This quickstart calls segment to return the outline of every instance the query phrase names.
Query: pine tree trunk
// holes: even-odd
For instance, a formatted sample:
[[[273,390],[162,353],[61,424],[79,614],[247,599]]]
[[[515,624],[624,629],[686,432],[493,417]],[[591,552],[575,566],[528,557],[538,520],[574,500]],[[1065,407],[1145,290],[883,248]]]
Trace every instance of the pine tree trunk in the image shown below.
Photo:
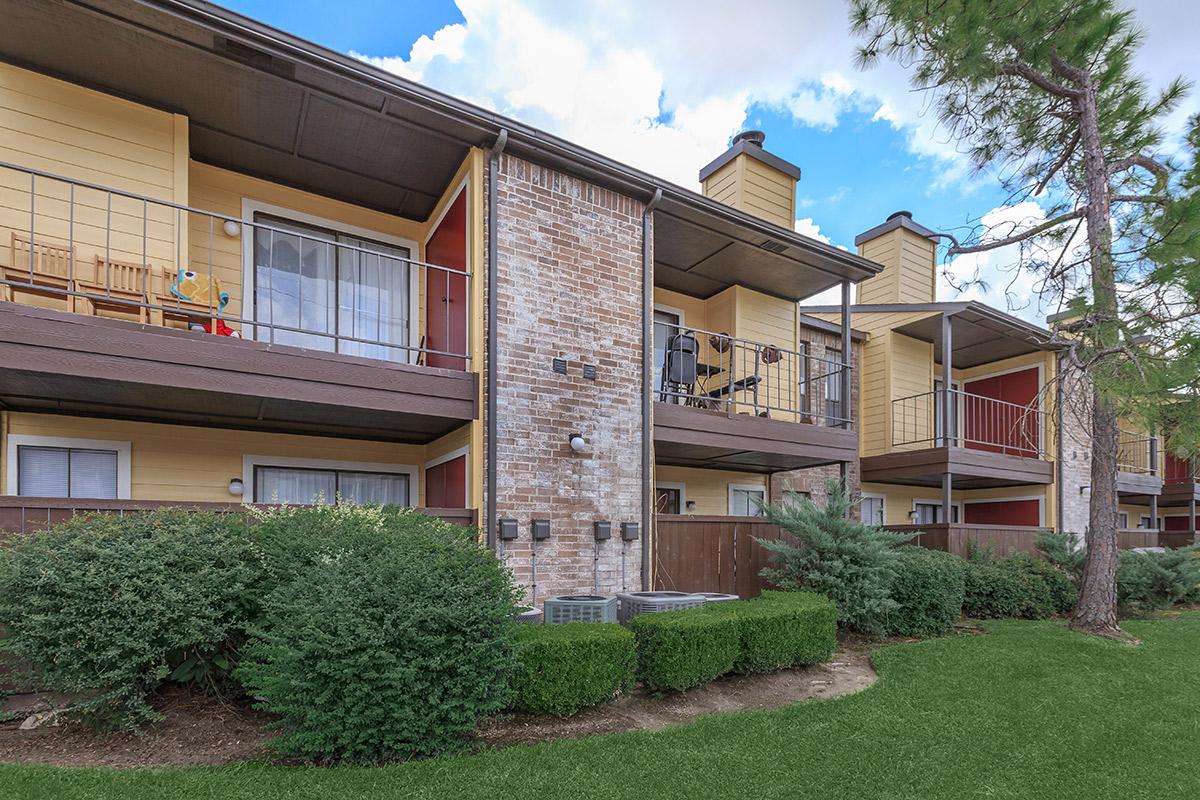
[[[1085,538],[1087,553],[1078,602],[1071,624],[1074,629],[1105,636],[1117,636],[1121,633],[1116,617],[1116,576],[1118,552],[1117,526],[1117,411],[1102,387],[1095,380],[1091,414],[1091,473],[1089,527]],[[1100,133],[1096,88],[1091,76],[1079,70],[1079,75],[1071,76],[1082,91],[1077,103],[1080,122],[1080,136],[1087,187],[1087,208],[1086,217],[1091,273],[1092,305],[1095,318],[1090,345],[1100,352],[1119,344],[1118,309],[1112,254],[1112,237],[1110,223],[1110,182]]]

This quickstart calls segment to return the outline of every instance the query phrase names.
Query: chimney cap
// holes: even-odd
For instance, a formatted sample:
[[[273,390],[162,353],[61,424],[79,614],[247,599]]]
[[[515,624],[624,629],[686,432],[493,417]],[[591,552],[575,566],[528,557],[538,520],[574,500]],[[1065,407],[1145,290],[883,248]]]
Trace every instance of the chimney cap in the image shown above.
[[[700,170],[698,179],[702,182],[740,155],[744,154],[771,167],[796,181],[801,177],[800,168],[764,149],[765,134],[758,130],[746,130],[735,135],[730,146],[726,151]]]
[[[889,215],[885,222],[870,229],[855,237],[855,247],[898,228],[904,228],[919,236],[935,240],[939,238],[939,234],[912,220],[912,212],[905,210],[900,210]]]
[[[756,146],[762,147],[765,140],[765,133],[760,130],[745,130],[733,136],[732,144],[735,145],[743,141]]]

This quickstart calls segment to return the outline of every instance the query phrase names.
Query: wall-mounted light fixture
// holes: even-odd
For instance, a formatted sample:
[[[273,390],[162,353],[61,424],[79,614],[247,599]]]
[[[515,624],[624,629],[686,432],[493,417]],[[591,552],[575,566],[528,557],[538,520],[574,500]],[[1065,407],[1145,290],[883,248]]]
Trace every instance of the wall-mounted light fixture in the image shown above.
[[[228,490],[231,495],[241,497],[244,493],[244,484],[242,478],[234,477],[228,481]]]
[[[222,225],[222,229],[226,236],[231,238],[235,238],[239,236],[241,232],[241,226],[236,222],[232,220],[225,220]]]
[[[568,441],[571,449],[576,452],[582,452],[586,447],[587,443],[582,434],[578,432],[570,434]]]
[[[693,512],[697,507],[697,502],[694,500],[687,500],[685,503],[685,507],[688,512]]]
[[[1081,485],[1079,489],[1080,496],[1090,491],[1090,485]]]
[[[908,516],[911,522],[915,523],[918,515],[918,510],[914,509],[908,512]]]

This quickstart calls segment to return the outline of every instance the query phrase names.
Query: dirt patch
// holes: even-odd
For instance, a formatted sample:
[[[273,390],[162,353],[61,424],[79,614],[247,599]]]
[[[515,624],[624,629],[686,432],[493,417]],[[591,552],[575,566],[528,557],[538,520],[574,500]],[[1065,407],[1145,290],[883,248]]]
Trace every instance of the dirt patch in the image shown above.
[[[63,766],[130,766],[220,764],[257,758],[263,756],[263,746],[269,735],[265,730],[274,717],[253,710],[245,703],[230,703],[178,687],[171,687],[161,692],[152,705],[166,717],[134,733],[97,731],[78,723],[51,724],[31,730],[20,730],[21,723],[30,714],[62,706],[62,698],[38,694],[14,695],[4,699],[3,709],[15,717],[0,724],[0,762],[39,763]]]
[[[690,721],[704,714],[754,709],[772,709],[806,700],[832,698],[860,691],[875,683],[877,676],[870,662],[869,652],[880,645],[879,640],[854,639],[845,640],[829,663],[759,675],[726,677],[684,693],[656,696],[640,690],[612,703],[586,710],[567,718],[514,715],[485,722],[476,737],[484,745],[497,747],[634,730],[654,730]]]
[[[0,762],[82,766],[128,767],[170,765],[215,765],[267,757],[264,746],[271,735],[266,730],[274,717],[251,709],[247,701],[228,702],[179,687],[168,687],[152,703],[165,718],[133,734],[96,731],[78,723],[48,724],[32,730],[20,730],[20,724],[28,715],[63,707],[67,698],[46,694],[17,694],[6,697],[1,708],[12,716],[0,724]],[[516,715],[485,721],[476,737],[484,748],[632,730],[652,730],[686,722],[703,714],[753,709],[772,709],[805,700],[831,698],[859,691],[873,684],[877,677],[870,663],[870,651],[882,643],[878,640],[853,637],[844,639],[830,663],[762,675],[727,677],[685,693],[657,696],[642,691],[565,719]]]

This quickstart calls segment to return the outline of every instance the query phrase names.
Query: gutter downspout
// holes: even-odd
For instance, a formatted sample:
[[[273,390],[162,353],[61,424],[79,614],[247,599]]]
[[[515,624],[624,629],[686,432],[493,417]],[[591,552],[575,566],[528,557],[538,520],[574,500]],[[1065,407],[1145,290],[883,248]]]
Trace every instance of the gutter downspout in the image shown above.
[[[650,590],[650,557],[653,517],[652,511],[654,503],[652,465],[652,449],[653,335],[653,214],[662,199],[662,188],[656,188],[653,196],[644,209],[642,230],[643,234],[643,313],[642,334],[643,338],[642,395],[642,548],[641,558],[642,590]]]
[[[1064,461],[1064,419],[1062,375],[1063,361],[1062,356],[1056,356],[1055,411],[1056,457],[1056,513],[1055,528],[1057,533],[1065,533],[1064,492],[1064,480],[1065,476]]]
[[[497,336],[496,326],[497,314],[497,175],[499,158],[507,145],[508,129],[501,129],[495,143],[488,153],[487,196],[487,264],[486,301],[486,369],[485,406],[486,428],[485,463],[486,487],[485,516],[485,540],[488,548],[494,548],[497,542],[496,529],[497,504],[496,499],[497,472],[496,468],[498,427],[496,418]]]

